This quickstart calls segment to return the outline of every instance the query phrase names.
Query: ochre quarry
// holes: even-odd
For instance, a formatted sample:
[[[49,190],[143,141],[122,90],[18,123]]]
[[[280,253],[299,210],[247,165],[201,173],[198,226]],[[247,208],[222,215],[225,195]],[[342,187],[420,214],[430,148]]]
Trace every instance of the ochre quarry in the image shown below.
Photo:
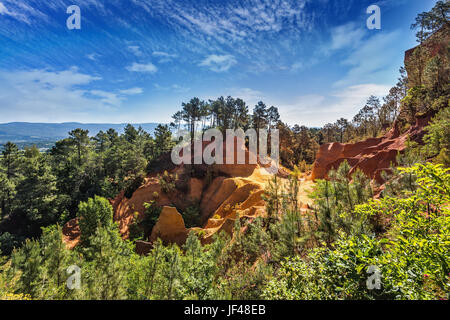
[[[423,129],[429,122],[432,116],[432,114],[417,117],[414,127],[413,126],[403,134],[399,134],[397,123],[395,123],[392,129],[383,136],[378,138],[371,138],[364,141],[351,144],[332,143],[322,145],[320,148],[313,166],[312,172],[310,178],[311,180],[327,178],[328,172],[333,169],[337,169],[342,162],[346,160],[352,168],[350,174],[358,169],[362,170],[365,174],[379,183],[383,182],[381,175],[382,171],[390,170],[391,164],[396,165],[396,158],[399,152],[402,152],[406,147],[408,139],[420,143],[425,133]]]
[[[210,243],[214,235],[221,231],[232,233],[233,227],[237,218],[247,222],[266,214],[264,201],[262,197],[266,184],[273,176],[267,169],[259,163],[249,164],[179,165],[167,171],[172,175],[177,177],[176,187],[167,193],[162,190],[160,180],[161,172],[150,174],[142,185],[132,194],[131,198],[126,198],[124,190],[111,201],[114,211],[114,219],[119,225],[119,229],[124,239],[129,237],[129,228],[136,216],[141,220],[145,214],[144,203],[155,202],[162,210],[147,242],[139,242],[139,251],[146,252],[145,246],[151,247],[150,243],[159,238],[165,243],[176,243],[182,246],[191,230],[195,230],[200,235],[203,244]],[[200,226],[189,229],[185,227],[182,212],[193,203],[197,203],[200,210]],[[64,227],[64,235],[67,246],[72,248],[78,243],[79,235],[79,229],[76,219],[68,222]],[[311,186],[312,181],[302,181],[299,200],[306,209],[312,202],[307,196]],[[288,177],[289,171],[284,168],[280,167],[277,175],[283,180]],[[246,158],[248,161],[248,150],[245,149]]]

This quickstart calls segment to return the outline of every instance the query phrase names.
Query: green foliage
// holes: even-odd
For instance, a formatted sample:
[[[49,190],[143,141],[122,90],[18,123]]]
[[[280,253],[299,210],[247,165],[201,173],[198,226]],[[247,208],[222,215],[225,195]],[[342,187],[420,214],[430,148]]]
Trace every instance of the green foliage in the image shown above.
[[[150,234],[159,217],[162,210],[162,208],[157,205],[155,200],[153,200],[147,203],[144,203],[145,211],[144,217],[142,221],[142,226],[144,230],[146,236]]]
[[[42,154],[35,147],[25,150],[22,166],[22,178],[16,186],[16,195],[14,203],[14,211],[18,214],[25,215],[31,225],[35,222],[38,226],[47,225],[57,220],[56,197],[57,199],[56,179],[51,172],[51,169],[46,160],[46,156]]]
[[[266,202],[267,213],[268,215],[267,219],[269,224],[277,220],[281,210],[281,206],[283,195],[283,187],[280,183],[280,179],[275,174],[272,179],[269,180],[263,194],[261,198]]]
[[[430,125],[426,129],[426,134],[424,137],[425,144],[424,148],[426,153],[429,157],[436,156],[434,162],[443,164],[448,167],[450,166],[450,108],[447,107],[441,110],[433,119]]]
[[[126,280],[129,269],[128,261],[132,253],[132,249],[129,244],[122,239],[118,229],[117,225],[113,224],[108,226],[100,226],[96,229],[95,233],[90,236],[89,241],[90,246],[82,250],[85,258],[81,267],[82,271],[82,292],[79,293],[82,298],[106,300],[122,299],[126,298]]]
[[[359,205],[357,193],[352,187],[363,183],[357,175],[351,182],[343,181],[347,169],[338,169],[334,183],[342,183],[334,189],[342,191],[343,199],[339,207],[351,211],[355,221],[370,224],[373,217],[386,217],[390,226],[387,232],[376,237],[363,227],[337,228],[334,239],[330,243],[308,249],[309,239],[315,225],[296,210],[295,194],[298,181],[293,179],[285,185],[280,206],[281,217],[267,229],[264,219],[258,218],[249,223],[236,219],[232,239],[219,235],[209,244],[202,246],[195,232],[190,233],[182,249],[175,245],[165,246],[158,239],[146,257],[136,255],[131,244],[122,239],[115,224],[97,227],[89,239],[89,246],[78,247],[71,251],[64,247],[60,227],[45,228],[40,241],[27,240],[22,248],[15,250],[9,263],[4,264],[0,272],[0,284],[5,282],[13,284],[14,290],[0,290],[1,294],[11,296],[27,295],[35,299],[300,299],[428,299],[449,298],[449,251],[450,221],[448,205],[450,198],[450,174],[448,169],[428,163],[398,170],[405,175],[412,173],[416,177],[417,187],[414,192],[407,191],[403,197],[369,200]],[[80,290],[68,290],[65,285],[68,276],[64,271],[72,264],[80,265],[82,278]],[[369,266],[377,266],[381,273],[381,289],[370,290],[367,285]],[[103,212],[104,201],[92,199],[82,206]],[[345,198],[347,186],[352,193],[352,204]]]
[[[158,219],[162,210],[161,206],[158,206],[155,200],[153,200],[143,204],[145,209],[144,213],[140,218],[137,211],[135,214],[134,219],[132,224],[129,229],[129,238],[131,241],[140,240],[144,240],[148,238],[151,234],[152,230]]]
[[[97,196],[93,198],[89,198],[87,202],[81,202],[79,206],[78,214],[80,231],[81,231],[81,240],[85,246],[89,246],[89,240],[92,235],[94,235],[98,227],[108,227],[112,224],[113,220],[113,210],[111,205],[107,199]]]
[[[14,248],[20,246],[18,245],[22,242],[13,235],[8,232],[7,232],[0,234],[0,255],[4,255],[9,256]]]
[[[439,0],[430,11],[419,13],[415,20],[415,23],[411,25],[411,29],[417,29],[418,31],[416,35],[417,41],[421,43],[431,36],[435,32],[442,28],[449,28],[450,26],[449,18],[450,14],[450,3],[445,0]]]
[[[391,164],[390,172],[387,171],[382,173],[382,177],[386,182],[384,185],[383,195],[388,195],[392,197],[403,197],[408,195],[408,193],[413,192],[417,189],[417,178],[412,171],[405,175],[397,166],[409,167],[414,165],[416,163],[424,163],[425,161],[422,148],[416,143],[408,140],[405,144],[406,148],[403,152],[398,154],[396,158],[396,165]]]
[[[0,159],[0,192],[1,210],[2,216],[10,214],[12,210],[11,202],[12,202],[16,193],[15,187],[20,180],[21,177],[20,172],[20,154],[18,149],[16,145],[9,142],[3,147],[2,156]]]
[[[175,182],[178,178],[176,174],[171,174],[166,171],[164,171],[162,175],[158,175],[159,183],[161,187],[161,189],[164,193],[169,194],[173,191],[174,191],[176,187],[176,183]]]
[[[337,239],[331,246],[314,249],[304,259],[297,257],[287,260],[282,264],[277,277],[268,284],[263,296],[270,299],[443,299],[448,299],[450,291],[449,262],[450,245],[448,240],[450,235],[450,219],[448,205],[450,198],[450,174],[448,169],[427,163],[414,165],[400,170],[405,174],[413,173],[417,178],[418,188],[406,198],[392,198],[388,197],[356,206],[354,214],[365,216],[386,216],[390,218],[392,226],[385,238],[374,238],[361,233],[352,235],[339,232]],[[377,266],[381,272],[381,289],[369,290],[365,283],[369,276],[366,272],[371,265]]]
[[[180,130],[183,120],[191,136],[209,127],[222,129],[279,129],[281,163],[295,170],[286,181],[275,176],[267,185],[264,196],[267,206],[268,218],[236,217],[232,238],[220,233],[203,245],[198,238],[205,234],[191,232],[182,248],[175,244],[164,246],[158,238],[147,256],[137,256],[131,242],[123,239],[112,219],[112,207],[104,197],[113,198],[123,189],[128,199],[142,184],[146,174],[153,168],[170,168],[168,153],[174,144],[169,126],[159,125],[153,137],[142,129],[127,125],[121,136],[113,128],[90,138],[88,130],[76,129],[45,154],[34,147],[20,151],[14,143],[5,143],[0,159],[0,251],[0,299],[291,299],[449,299],[450,182],[449,165],[448,54],[431,54],[425,46],[419,46],[412,54],[407,66],[408,73],[401,67],[399,81],[382,100],[372,95],[351,122],[344,118],[320,128],[291,127],[281,122],[277,107],[267,107],[261,100],[250,115],[244,100],[224,96],[208,102],[193,98],[174,115],[175,126]],[[409,141],[405,152],[398,156],[396,164],[406,168],[393,168],[380,199],[374,201],[370,182],[361,171],[351,171],[348,163],[344,162],[324,180],[317,181],[312,197],[315,203],[312,211],[304,210],[299,202],[300,172],[307,172],[321,143],[344,142],[382,135],[393,123],[403,130],[415,123],[416,117],[437,112],[424,138],[425,146],[421,148]],[[415,24],[420,42],[441,40],[448,30],[448,2],[438,1],[430,12],[419,15]],[[130,230],[132,240],[148,237],[161,212],[155,201],[146,204],[142,220],[136,219]],[[68,251],[62,240],[62,230],[55,222],[65,222],[77,215],[79,219],[82,245]],[[78,265],[82,271],[81,290],[70,290],[66,287],[67,267]],[[180,188],[179,178],[166,172],[159,177],[162,191],[169,194]],[[381,273],[382,289],[370,290],[367,286],[369,266],[377,266]],[[197,226],[200,213],[198,205],[191,205],[182,213],[187,227]],[[208,185],[216,175],[214,168],[206,173]]]
[[[305,260],[299,257],[289,258],[281,264],[278,277],[269,282],[262,295],[268,299],[280,299],[307,300],[318,299],[322,300],[333,299],[372,299],[374,293],[367,289],[366,282],[367,276],[365,267],[375,263],[374,257],[378,256],[382,251],[376,240],[365,236],[359,237],[352,236],[348,237],[343,235],[330,249],[325,248],[318,248],[311,251]]]
[[[200,209],[199,204],[193,204],[185,209],[182,213],[186,228],[190,228],[199,226],[200,222]]]
[[[318,180],[311,195],[315,202],[315,206],[314,211],[317,218],[317,224],[315,236],[319,241],[325,241],[330,244],[337,236],[340,229],[348,234],[358,232],[371,233],[370,227],[367,223],[367,217],[361,216],[354,216],[352,213],[357,205],[363,203],[372,197],[373,193],[369,179],[359,170],[350,175],[350,167],[347,161],[343,161],[336,171],[333,170],[329,172],[329,180]]]

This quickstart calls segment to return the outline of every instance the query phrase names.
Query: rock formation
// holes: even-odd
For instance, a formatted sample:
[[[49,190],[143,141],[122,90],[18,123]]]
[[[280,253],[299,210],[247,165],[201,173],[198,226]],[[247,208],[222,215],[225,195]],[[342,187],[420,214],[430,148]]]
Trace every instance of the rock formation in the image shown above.
[[[161,212],[157,222],[153,229],[150,237],[150,241],[153,242],[159,238],[165,243],[172,243],[183,244],[188,235],[189,231],[185,226],[183,218],[176,208],[167,206],[164,206]]]
[[[175,243],[182,245],[185,241],[190,230],[197,231],[202,237],[202,243],[209,243],[215,234],[221,231],[231,233],[236,219],[246,221],[265,214],[265,204],[261,196],[268,180],[273,176],[260,164],[217,164],[209,166],[203,164],[193,165],[168,166],[168,173],[177,176],[176,187],[167,193],[162,190],[160,178],[157,173],[150,174],[139,188],[132,194],[131,198],[126,198],[124,190],[111,201],[114,211],[114,220],[118,223],[120,231],[124,238],[129,237],[129,229],[135,218],[142,219],[145,214],[144,204],[153,201],[159,206],[163,208],[156,224],[153,229],[149,238],[150,242],[140,241],[138,250],[144,253],[148,251],[153,241],[159,238],[166,243]],[[182,212],[193,203],[198,205],[200,212],[200,223],[198,227],[189,229],[185,227]],[[73,247],[77,243],[79,236],[79,230],[76,220],[71,220],[64,228],[65,240],[68,246]],[[301,203],[311,201],[305,196],[306,190],[311,186],[311,182],[303,182]],[[278,175],[282,178],[287,178],[288,172],[285,168],[280,168]],[[247,162],[249,158],[248,150],[245,150]]]
[[[397,154],[405,149],[407,140],[418,142],[420,143],[424,134],[423,128],[428,124],[433,114],[429,114],[417,118],[415,125],[404,133],[400,135],[396,123],[394,123],[394,127],[387,133],[383,136],[378,138],[372,138],[352,144],[331,143],[322,145],[319,150],[314,163],[311,175],[311,180],[327,178],[328,172],[333,169],[337,169],[342,162],[346,160],[352,168],[350,174],[359,169],[363,171],[366,175],[380,183],[384,182],[381,176],[382,171],[389,170],[391,164],[395,165]]]

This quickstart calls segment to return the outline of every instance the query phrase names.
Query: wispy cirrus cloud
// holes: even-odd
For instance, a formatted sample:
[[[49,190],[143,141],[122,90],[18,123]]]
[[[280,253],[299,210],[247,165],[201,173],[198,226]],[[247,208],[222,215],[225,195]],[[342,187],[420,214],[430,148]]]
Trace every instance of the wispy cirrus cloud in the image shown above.
[[[335,83],[335,86],[340,86],[358,83],[365,81],[370,83],[378,79],[382,79],[383,74],[390,76],[385,70],[397,70],[401,65],[403,58],[403,53],[398,51],[395,47],[395,43],[400,41],[401,34],[398,30],[383,34],[377,34],[360,43],[341,63],[349,68],[346,75],[342,79]],[[389,79],[382,80],[394,82],[395,78]]]
[[[373,83],[380,80],[387,70],[396,69],[400,67],[403,57],[403,53],[397,49],[396,45],[401,39],[401,32],[397,30],[385,32],[378,32],[370,31],[363,26],[350,21],[349,23],[335,27],[330,30],[330,40],[322,45],[321,53],[329,57],[334,55],[343,56],[339,60],[339,64],[346,67],[346,71],[341,78],[332,85],[335,87],[340,87],[354,85],[362,83]],[[385,81],[390,79],[383,79]]]
[[[154,51],[151,55],[157,59],[159,63],[164,63],[172,61],[173,59],[178,57],[178,55],[176,54],[172,54],[162,51]]]
[[[326,47],[330,50],[338,50],[344,48],[351,47],[355,47],[359,46],[363,38],[366,34],[366,30],[352,22],[345,24],[331,29],[331,43]]]
[[[28,15],[26,13],[32,11],[30,12],[35,12],[32,8],[28,6],[24,3],[18,3],[14,4],[8,3],[5,5],[4,3],[0,2],[0,15],[9,16],[16,19],[16,20],[30,24],[30,19]]]
[[[126,48],[133,53],[135,55],[139,57],[143,55],[142,51],[141,50],[140,46],[135,45],[131,45]]]
[[[87,54],[86,56],[89,60],[96,61],[99,56],[100,58],[100,55],[96,53],[89,53],[91,54]]]
[[[131,72],[152,73],[156,73],[158,70],[158,69],[154,64],[150,63],[143,64],[134,62],[132,65],[128,66],[127,65],[127,70]]]
[[[122,102],[123,101],[127,99],[126,96],[138,95],[143,93],[143,89],[141,88],[135,87],[137,88],[124,89],[117,92],[113,92],[101,90],[93,90],[89,91],[89,94],[100,98],[100,100],[103,104],[108,105],[115,107],[120,107]]]
[[[134,87],[136,88],[125,89],[118,91],[121,93],[127,95],[134,95],[141,94],[143,93],[143,89],[138,87]]]
[[[208,67],[209,70],[216,72],[224,72],[228,71],[231,67],[237,63],[236,59],[231,55],[221,55],[211,54],[198,64],[200,66],[204,67]]]
[[[0,14],[3,15],[8,15],[10,14],[9,11],[1,1],[0,4]]]
[[[397,70],[403,59],[403,51],[416,43],[407,39],[409,29],[396,34],[395,28],[410,24],[401,12],[407,7],[410,12],[414,4],[417,12],[425,11],[421,0],[408,0],[408,4],[401,6],[394,0],[375,1],[383,6],[383,30],[370,32],[365,26],[365,8],[374,2],[367,0],[332,1],[328,0],[212,0],[204,1],[174,0],[76,0],[82,11],[82,30],[68,31],[65,24],[67,0],[0,0],[0,71],[3,75],[0,85],[0,107],[7,105],[19,108],[17,113],[3,109],[0,118],[17,115],[17,119],[63,118],[60,113],[67,112],[67,117],[79,120],[96,110],[111,110],[124,105],[125,98],[129,101],[123,111],[126,118],[135,108],[138,120],[141,112],[150,105],[156,106],[148,115],[163,118],[168,109],[189,98],[185,91],[197,96],[214,94],[241,97],[251,106],[261,99],[269,105],[279,106],[285,120],[297,119],[300,124],[306,118],[312,125],[338,115],[337,109],[350,110],[360,102],[355,95],[364,96],[372,87],[366,84],[383,85],[395,81]],[[24,73],[20,87],[16,82],[8,82],[7,75],[13,79],[18,69],[28,72],[38,71],[44,77],[59,77],[57,81],[26,80]],[[71,65],[78,65],[80,69],[72,72],[74,77],[89,76],[86,83],[60,84],[64,77],[54,70],[70,71]],[[23,113],[15,100],[24,102],[24,108],[31,110],[33,103],[38,113]],[[54,112],[41,111],[45,102],[53,109],[57,100],[62,106]],[[158,85],[143,81],[158,74]],[[95,115],[105,116],[114,112],[100,112]],[[68,103],[63,97],[74,100]]]
[[[165,86],[155,83],[154,86],[155,89],[159,91],[170,91],[178,93],[185,93],[191,90],[190,89],[189,87],[182,86],[178,84],[174,84],[167,86]]]

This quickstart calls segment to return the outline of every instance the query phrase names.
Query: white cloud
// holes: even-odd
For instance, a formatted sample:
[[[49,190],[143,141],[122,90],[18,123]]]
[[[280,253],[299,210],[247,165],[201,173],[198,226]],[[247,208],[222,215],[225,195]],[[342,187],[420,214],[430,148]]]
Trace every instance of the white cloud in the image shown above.
[[[9,13],[8,9],[6,8],[2,2],[0,2],[0,14],[4,15],[8,15]]]
[[[307,0],[288,1],[256,0],[249,3],[242,2],[238,4],[234,3],[209,3],[204,6],[198,6],[193,3],[162,0],[161,1],[155,0],[150,4],[143,1],[133,0],[134,3],[141,6],[150,14],[166,17],[168,23],[179,30],[183,30],[193,33],[199,33],[219,39],[224,40],[243,40],[247,37],[255,37],[260,32],[278,32],[283,29],[289,29],[294,32],[300,32],[310,27],[312,19],[305,14],[304,7]]]
[[[23,14],[13,10],[9,10],[1,1],[0,3],[0,15],[6,15],[14,18],[20,21],[24,22],[28,24],[30,23],[29,20],[26,15]]]
[[[119,92],[126,95],[135,95],[143,93],[143,89],[138,87],[134,87],[136,88],[124,89],[126,90],[120,90]]]
[[[98,57],[100,57],[100,55],[96,53],[90,53],[92,54],[87,54],[86,57],[91,60],[93,61],[97,60]]]
[[[304,67],[304,63],[300,62],[297,62],[293,63],[290,69],[292,70],[290,71],[298,71],[303,69]]]
[[[401,41],[401,32],[397,31],[385,32],[370,32],[366,29],[352,22],[336,27],[331,30],[331,38],[329,42],[320,49],[326,55],[336,54],[341,51],[345,54],[345,58],[340,58],[339,63],[348,69],[344,76],[333,84],[334,87],[346,87],[364,82],[367,83],[381,82],[392,80],[392,70],[396,70],[402,63],[403,55],[401,51],[398,51],[398,42]]]
[[[105,91],[101,90],[93,90],[89,91],[90,94],[96,96],[100,97],[102,103],[116,107],[120,107],[122,102],[122,101],[126,100],[126,96],[136,95],[141,94],[143,93],[143,89],[138,87],[134,87],[134,88],[119,90],[118,93]]]
[[[236,98],[240,98],[245,101],[250,108],[255,105],[260,101],[265,99],[265,98],[264,94],[260,91],[254,89],[248,88],[231,88],[229,91],[231,96],[235,97]]]
[[[128,46],[128,50],[132,52],[135,55],[139,57],[143,54],[140,47],[135,45],[130,45],[132,46]]]
[[[368,98],[372,95],[381,97],[387,94],[390,88],[388,85],[370,84],[360,84],[346,87],[331,93],[328,97],[314,94],[297,97],[291,101],[284,101],[274,104],[279,107],[280,114],[282,119],[291,125],[297,124],[311,126],[322,126],[327,123],[334,122],[339,118],[343,117],[351,120],[364,105]]]
[[[118,94],[101,90],[91,90],[89,93],[93,95],[101,98],[100,100],[103,104],[110,105],[115,107],[120,106],[121,102],[123,99],[123,97],[120,97]]]
[[[218,72],[223,72],[228,71],[231,67],[237,63],[235,59],[232,55],[220,55],[212,54],[205,58],[199,65],[200,66],[208,67],[211,71]]]
[[[162,86],[156,83],[154,85],[155,89],[159,90],[160,91],[171,91],[179,93],[185,93],[189,91],[190,91],[190,89],[189,87],[185,87],[177,84],[175,84],[168,86]]]
[[[172,59],[176,58],[178,56],[175,54],[171,54],[166,52],[160,51],[154,51],[152,54],[153,56],[157,58],[159,63],[164,63],[172,61]]]
[[[85,86],[98,82],[102,78],[79,72],[77,68],[73,67],[67,70],[59,71],[40,70],[18,71],[0,71],[0,106],[1,122],[15,121],[50,122],[77,121],[92,122],[93,117],[110,114],[114,110],[121,106],[122,101],[126,99],[126,95],[138,94],[139,88],[133,88],[116,92],[101,90],[86,90]]]
[[[9,0],[5,0],[2,2],[0,2],[0,15],[7,15],[14,18],[19,21],[23,22],[29,25],[33,22],[42,21],[49,22],[49,17],[44,13],[28,4],[23,1]]]
[[[342,63],[350,68],[346,76],[336,83],[335,86],[346,86],[364,81],[369,83],[375,81],[383,76],[392,80],[392,74],[391,70],[396,70],[402,63],[403,57],[403,53],[398,51],[396,44],[400,39],[401,33],[397,31],[386,33],[378,33],[362,42],[356,47],[352,51]]]
[[[127,71],[128,70],[132,72],[136,72],[153,73],[157,72],[158,68],[154,65],[151,63],[143,64],[137,63],[133,63],[132,65],[127,67]]]
[[[354,23],[349,23],[344,25],[336,27],[331,30],[331,44],[329,45],[329,49],[334,50],[338,50],[343,48],[354,47],[358,46],[363,38],[365,34],[365,30],[356,26]]]

